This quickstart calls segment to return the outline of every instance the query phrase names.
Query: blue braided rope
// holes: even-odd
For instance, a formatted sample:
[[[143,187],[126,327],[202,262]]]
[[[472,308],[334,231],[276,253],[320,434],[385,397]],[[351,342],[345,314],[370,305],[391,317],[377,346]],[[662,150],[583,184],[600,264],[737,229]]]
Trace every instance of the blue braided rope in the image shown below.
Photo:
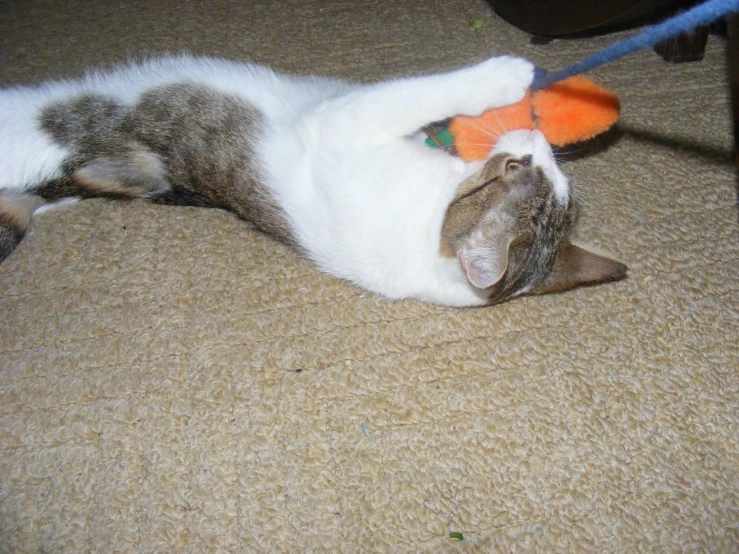
[[[618,42],[606,49],[559,71],[551,73],[537,72],[531,88],[535,91],[546,87],[556,82],[587,71],[601,65],[608,63],[635,51],[646,48],[650,48],[666,39],[685,33],[692,32],[695,28],[715,21],[733,12],[739,12],[739,0],[708,0],[692,8],[657,25],[647,27],[643,32]]]

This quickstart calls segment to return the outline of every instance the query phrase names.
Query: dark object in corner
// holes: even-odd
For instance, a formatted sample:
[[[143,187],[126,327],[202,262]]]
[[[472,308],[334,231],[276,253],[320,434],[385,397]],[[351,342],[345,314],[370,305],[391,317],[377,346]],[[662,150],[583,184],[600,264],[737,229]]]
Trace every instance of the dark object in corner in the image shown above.
[[[533,35],[531,38],[531,44],[538,45],[542,45],[549,44],[554,39],[551,37],[540,35]]]
[[[673,4],[681,6],[686,3],[674,0],[492,0],[487,0],[498,15],[516,27],[533,35],[539,35],[552,37],[598,31],[617,26],[632,21],[639,20],[663,10]]]
[[[731,96],[733,115],[733,120],[735,143],[735,152],[737,168],[737,202],[739,205],[739,13],[728,18],[727,37],[727,61],[731,90]]]
[[[498,15],[515,26],[533,35],[532,44],[546,44],[545,40],[557,37],[576,37],[609,32],[646,24],[656,23],[695,5],[698,0],[604,0],[600,2],[589,0],[488,0]],[[654,50],[666,61],[674,63],[699,61],[703,58],[709,31],[708,26],[697,28],[694,33],[686,34],[666,40],[655,46]]]
[[[661,56],[666,61],[674,63],[679,63],[701,61],[704,55],[709,32],[709,26],[701,26],[691,33],[684,33],[660,43],[654,47],[655,52]]]

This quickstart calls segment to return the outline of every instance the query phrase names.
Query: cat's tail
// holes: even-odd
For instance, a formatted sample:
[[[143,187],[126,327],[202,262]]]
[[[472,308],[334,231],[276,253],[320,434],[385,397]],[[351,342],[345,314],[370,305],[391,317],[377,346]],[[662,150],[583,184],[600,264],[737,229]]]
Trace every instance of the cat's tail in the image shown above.
[[[0,191],[0,263],[11,254],[25,234],[34,211],[46,203],[44,199],[34,194],[26,193]]]

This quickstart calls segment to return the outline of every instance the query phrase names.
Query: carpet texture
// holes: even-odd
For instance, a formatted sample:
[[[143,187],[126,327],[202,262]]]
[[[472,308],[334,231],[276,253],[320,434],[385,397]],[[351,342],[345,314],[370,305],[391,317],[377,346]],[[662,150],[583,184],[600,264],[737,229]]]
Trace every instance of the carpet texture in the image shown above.
[[[566,167],[585,205],[579,240],[629,264],[627,281],[555,296],[521,299],[493,309],[451,310],[411,301],[390,303],[318,273],[312,265],[225,212],[91,200],[37,217],[26,240],[0,268],[0,552],[684,552],[738,552],[739,514],[739,239],[724,39],[711,35],[704,62],[672,66],[647,50],[590,73],[620,94],[624,110],[619,134],[606,148],[574,160]],[[366,80],[458,68],[495,54],[519,54],[548,69],[558,69],[614,42],[621,34],[532,46],[527,35],[499,20],[482,0],[416,1],[107,2],[20,0],[0,3],[0,82],[5,86],[79,74],[86,66],[106,67],[131,57],[181,50],[255,61],[286,70]],[[450,541],[451,532],[463,532],[467,542]]]

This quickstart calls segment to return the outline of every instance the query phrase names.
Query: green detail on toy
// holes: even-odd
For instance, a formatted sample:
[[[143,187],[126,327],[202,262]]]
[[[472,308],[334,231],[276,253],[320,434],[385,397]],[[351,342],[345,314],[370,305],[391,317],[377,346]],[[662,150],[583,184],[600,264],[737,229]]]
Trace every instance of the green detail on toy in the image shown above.
[[[454,137],[449,133],[447,129],[438,129],[436,132],[436,137],[441,144],[438,144],[434,139],[430,137],[426,138],[425,143],[429,146],[434,148],[438,148],[442,146],[446,147],[454,145]]]

